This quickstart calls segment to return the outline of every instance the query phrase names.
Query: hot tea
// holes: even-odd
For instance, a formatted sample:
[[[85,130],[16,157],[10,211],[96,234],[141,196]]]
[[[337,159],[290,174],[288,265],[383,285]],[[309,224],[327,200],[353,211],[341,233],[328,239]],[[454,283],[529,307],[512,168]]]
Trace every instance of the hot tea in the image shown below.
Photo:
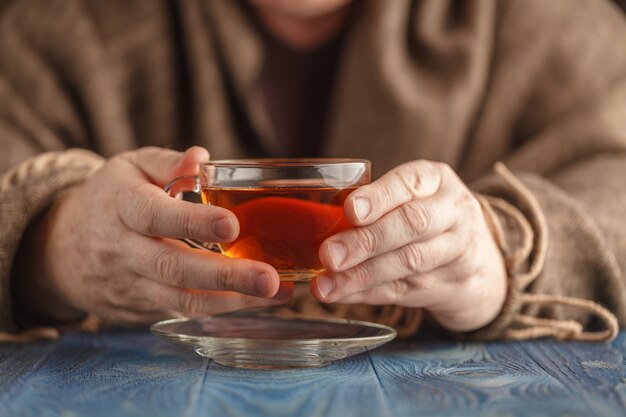
[[[182,176],[172,180],[164,189],[172,197],[186,190],[201,194],[203,203],[222,207],[231,211],[237,216],[240,224],[240,233],[234,242],[217,245],[222,253],[230,257],[257,260],[274,266],[283,281],[308,281],[324,270],[318,255],[320,244],[329,237],[351,227],[343,214],[343,204],[348,195],[357,188],[370,182],[371,176],[371,166],[368,160],[339,158],[287,159],[266,159],[214,160],[199,165],[199,174],[194,176]],[[185,237],[184,241],[192,247],[203,250],[214,250],[216,245]]]
[[[220,244],[223,253],[229,257],[253,259],[267,263],[275,267],[283,280],[289,281],[308,280],[323,270],[318,255],[319,246],[326,238],[351,227],[343,213],[343,204],[346,198],[356,187],[341,188],[323,187],[292,186],[288,187],[242,188],[202,188],[203,202],[222,207],[232,211],[238,218],[240,225],[240,234],[234,242]]]

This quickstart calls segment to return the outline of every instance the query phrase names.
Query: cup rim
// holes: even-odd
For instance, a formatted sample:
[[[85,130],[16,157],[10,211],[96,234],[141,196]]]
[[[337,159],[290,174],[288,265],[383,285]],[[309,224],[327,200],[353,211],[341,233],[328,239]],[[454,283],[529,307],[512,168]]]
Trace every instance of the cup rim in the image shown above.
[[[281,168],[290,167],[308,167],[335,166],[355,164],[371,165],[370,161],[366,159],[352,158],[245,158],[241,159],[228,159],[208,161],[201,164],[203,166],[211,166],[240,167],[244,168],[251,167]]]

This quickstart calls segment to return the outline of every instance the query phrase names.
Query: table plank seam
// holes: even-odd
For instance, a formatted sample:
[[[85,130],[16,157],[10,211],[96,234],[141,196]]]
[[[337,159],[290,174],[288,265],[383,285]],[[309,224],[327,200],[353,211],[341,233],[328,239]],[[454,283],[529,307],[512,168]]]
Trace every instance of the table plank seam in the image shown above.
[[[35,362],[33,366],[31,366],[28,372],[21,375],[20,376],[19,380],[12,384],[7,391],[2,394],[0,398],[4,397],[8,397],[19,388],[20,383],[28,378],[33,374],[37,372],[37,370],[41,368],[42,364],[49,359],[56,350],[58,346],[58,342],[41,342],[44,343],[53,343],[51,349],[47,352]]]
[[[197,415],[197,409],[204,391],[204,386],[205,386],[209,371],[209,368],[212,361],[210,358],[205,357],[206,361],[206,366],[205,364],[202,380],[199,385],[199,387],[197,391],[196,398],[191,401],[183,414],[184,416],[188,416],[192,417]]]
[[[298,416],[357,417],[478,416],[541,417],[549,416],[594,417],[624,416],[626,408],[626,331],[612,344],[569,343],[545,340],[527,342],[457,343],[446,340],[402,341],[382,349],[337,362],[327,367],[298,370],[265,371],[228,368],[173,345],[156,343],[148,332],[113,330],[94,335],[78,333],[65,334],[58,343],[38,343],[16,346],[0,345],[0,416],[21,416],[54,417],[61,415],[103,417],[217,416],[224,417]]]
[[[566,390],[573,394],[575,394],[576,391],[560,377],[558,373],[553,371],[551,368],[543,364],[536,360],[535,356],[529,350],[524,347],[523,343],[517,342],[516,343],[527,356],[544,372],[549,376],[555,380],[558,384]],[[548,358],[548,355],[542,352],[544,357]]]
[[[612,413],[606,414],[597,409],[597,405],[592,401],[590,401],[595,393],[590,397],[590,393],[585,390],[589,389],[583,383],[582,387],[579,379],[575,377],[576,373],[575,369],[565,362],[559,362],[553,359],[553,355],[546,351],[546,347],[541,345],[535,347],[542,355],[536,355],[531,352],[532,348],[528,349],[524,343],[517,342],[523,351],[548,375],[559,383],[563,388],[573,396],[580,399],[586,408],[586,415],[594,415],[590,413],[595,410],[595,415],[600,416],[612,415]],[[572,351],[567,343],[561,342],[558,347],[561,355],[565,352],[574,357],[578,357],[576,353]],[[623,400],[619,397],[614,399],[617,404],[623,404]],[[567,369],[570,374],[562,371],[561,367]],[[536,359],[541,358],[545,360],[545,364]],[[551,369],[551,365],[554,366],[555,370]],[[581,372],[585,373],[584,368]],[[579,389],[583,389],[582,393]]]
[[[368,360],[375,376],[379,387],[383,395],[384,403],[386,411],[386,415],[390,415],[389,410],[393,411],[392,415],[398,415],[397,411],[388,400],[388,394],[384,387],[384,386],[372,359],[371,355],[368,351],[367,356]]]

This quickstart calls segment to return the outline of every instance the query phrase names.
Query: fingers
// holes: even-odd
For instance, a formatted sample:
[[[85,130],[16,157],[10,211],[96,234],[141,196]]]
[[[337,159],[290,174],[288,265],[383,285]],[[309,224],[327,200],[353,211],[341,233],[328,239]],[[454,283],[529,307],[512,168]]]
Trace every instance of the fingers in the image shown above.
[[[198,164],[209,161],[209,154],[206,149],[198,146],[193,146],[183,153],[171,150],[155,147],[146,147],[120,155],[120,158],[129,162],[139,169],[148,179],[152,183],[162,187],[175,177],[182,175],[193,175],[197,173]]]
[[[336,301],[345,304],[366,303],[372,305],[397,305],[413,308],[427,308],[431,317],[443,327],[451,331],[460,332],[472,331],[483,327],[494,320],[500,312],[506,298],[506,283],[499,285],[493,282],[488,282],[486,277],[475,276],[463,279],[463,287],[459,287],[455,282],[458,278],[449,276],[455,272],[446,267],[442,267],[430,272],[399,280],[394,281],[347,296]],[[461,277],[464,272],[459,270],[455,273]],[[493,293],[501,293],[496,298]]]
[[[162,284],[146,279],[140,278],[135,287],[139,294],[134,297],[138,300],[140,296],[141,301],[135,301],[132,305],[113,305],[115,313],[115,321],[131,324],[147,324],[167,318],[184,316],[189,317],[202,316],[225,313],[245,309],[273,306],[286,302],[293,293],[293,283],[284,283],[274,297],[268,299],[245,295],[233,292],[194,290],[196,289],[181,288]]]
[[[340,233],[326,240],[320,247],[319,256],[322,263],[329,271],[342,271],[350,268],[368,259],[399,248],[411,243],[428,240],[444,232],[454,226],[458,218],[454,202],[454,196],[449,192],[442,192],[434,196],[409,202],[386,214],[377,221],[366,226],[354,228]]]
[[[350,295],[389,283],[418,275],[423,274],[453,262],[463,254],[464,245],[454,233],[446,232],[428,241],[411,244],[368,260],[342,272],[334,273],[326,272],[317,277],[311,285],[312,292],[321,302],[336,302]]]
[[[436,274],[428,273],[414,277],[410,280],[403,279],[390,282],[375,288],[370,288],[366,290],[349,295],[337,301],[343,304],[356,304],[365,303],[369,305],[399,305],[406,300],[406,295],[411,293],[411,307],[422,307],[427,308],[434,295],[431,289],[433,281],[437,280],[431,276]],[[401,298],[399,295],[405,295]]]
[[[239,224],[235,215],[226,209],[210,205],[197,204],[169,197],[159,188],[150,184],[139,182],[119,192],[116,197],[116,207],[121,220],[131,229],[144,235],[175,238],[191,238],[209,242],[226,242],[234,240],[239,232]]]
[[[107,322],[131,326],[143,326],[152,324],[159,321],[174,318],[181,318],[185,315],[174,311],[159,310],[143,311],[130,308],[126,305],[110,305],[106,312],[100,314],[101,318],[105,319]]]
[[[129,162],[148,176],[148,181],[136,176],[130,176],[125,180],[126,186],[118,190],[115,195],[115,203],[119,217],[131,229],[148,236],[179,238],[189,238],[211,242],[226,242],[234,240],[239,232],[239,224],[235,215],[228,210],[214,206],[195,204],[171,198],[164,193],[160,186],[178,175],[197,171],[197,164],[208,158],[208,151],[199,147],[193,147],[183,153],[149,147],[121,155],[120,159]]]
[[[388,172],[376,181],[363,186],[356,190],[346,199],[345,208],[346,217],[353,225],[365,225],[370,224],[388,212],[410,201],[420,198],[431,196],[438,190],[444,180],[452,174],[452,170],[445,164],[430,161],[418,160],[401,165]]]
[[[426,308],[443,303],[450,303],[450,300],[455,298],[455,293],[458,289],[454,282],[462,272],[443,266],[425,273],[421,273],[408,277],[387,282],[380,285],[347,295],[336,300],[337,303],[347,304],[366,303],[372,305],[399,305],[409,307],[422,307]]]
[[[225,313],[247,309],[274,306],[286,302],[291,296],[293,292],[293,286],[282,286],[273,298],[262,298],[231,292],[226,292],[208,291],[180,288],[153,283],[148,291],[150,295],[157,304],[167,309],[172,309],[180,312],[187,316],[191,317]]]
[[[133,262],[126,266],[141,276],[162,284],[175,287],[220,291],[233,291],[260,297],[273,297],[279,289],[280,282],[277,271],[269,265],[256,261],[241,259],[232,259],[220,254],[181,247],[177,243],[164,239],[149,238],[130,233],[125,239],[125,244],[129,251],[127,258]]]

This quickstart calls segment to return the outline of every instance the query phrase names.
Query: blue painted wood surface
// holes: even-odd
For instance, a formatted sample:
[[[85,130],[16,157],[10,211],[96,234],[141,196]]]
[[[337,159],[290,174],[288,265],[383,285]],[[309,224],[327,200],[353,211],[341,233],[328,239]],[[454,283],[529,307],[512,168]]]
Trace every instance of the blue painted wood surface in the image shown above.
[[[545,341],[506,343],[459,343],[429,339],[393,343],[372,352],[339,362],[325,368],[281,371],[258,371],[226,368],[188,351],[159,340],[145,331],[111,331],[95,334],[77,333],[67,334],[57,342],[43,342],[27,345],[0,345],[0,416],[342,416],[626,416],[626,368],[624,364],[626,349],[626,334],[622,333],[616,341],[609,345]]]

